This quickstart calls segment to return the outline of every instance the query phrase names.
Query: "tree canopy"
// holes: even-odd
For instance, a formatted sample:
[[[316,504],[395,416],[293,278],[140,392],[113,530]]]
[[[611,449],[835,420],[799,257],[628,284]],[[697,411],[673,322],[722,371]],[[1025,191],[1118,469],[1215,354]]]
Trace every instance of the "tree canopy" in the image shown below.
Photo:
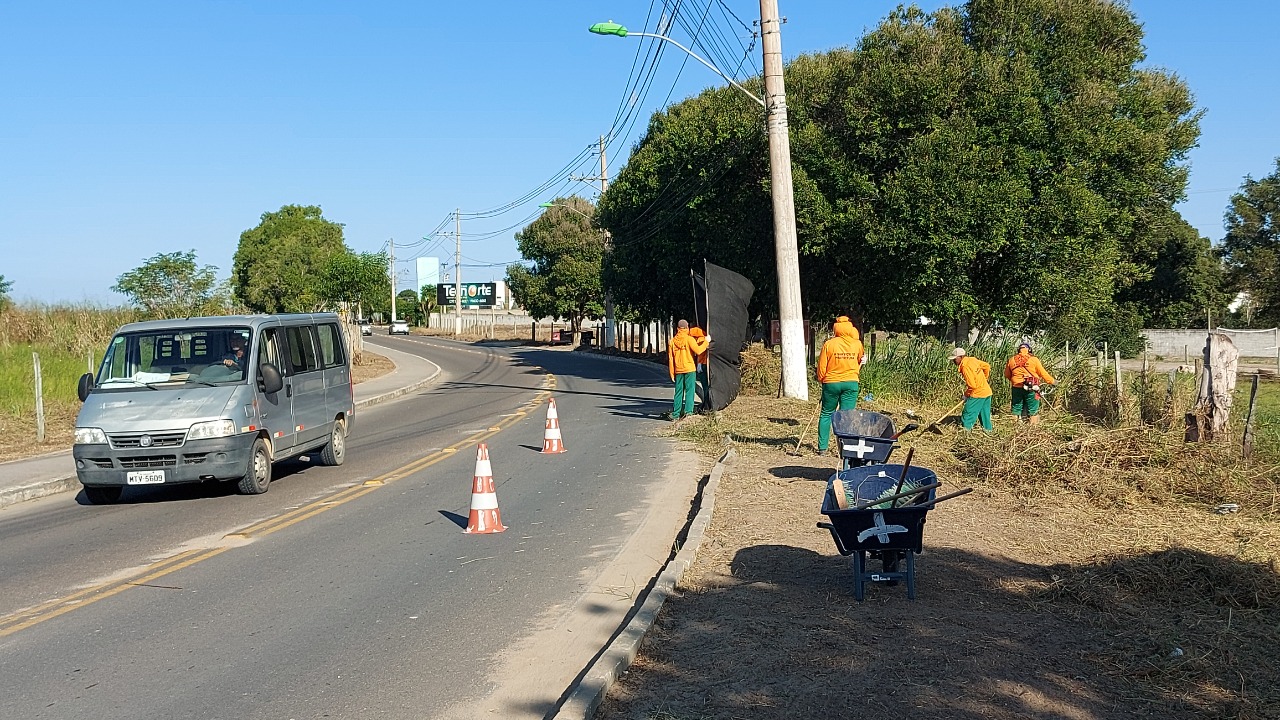
[[[229,303],[224,288],[220,287],[216,277],[216,267],[208,265],[199,268],[196,262],[196,250],[157,254],[148,259],[139,267],[119,276],[112,290],[128,297],[133,304],[150,316],[157,318],[188,317],[225,312]]]
[[[361,317],[366,317],[376,309],[389,304],[390,282],[388,271],[388,256],[384,253],[356,253],[344,247],[342,251],[331,255],[317,277],[317,293],[320,298],[336,305],[355,306]]]
[[[1246,176],[1239,192],[1232,196],[1225,218],[1226,232],[1222,247],[1231,289],[1246,294],[1249,323],[1268,326],[1280,324],[1280,158],[1276,158],[1276,170],[1258,181]]]
[[[0,274],[0,309],[4,308],[11,302],[9,294],[12,290],[13,285],[12,281],[6,280],[4,276]]]
[[[323,306],[326,301],[322,294],[322,279],[333,257],[348,252],[343,240],[343,226],[325,219],[319,206],[286,205],[276,212],[263,213],[259,225],[243,232],[233,260],[232,283],[236,298],[253,311],[272,313],[313,311]]]
[[[532,316],[539,317],[569,318],[576,330],[586,316],[599,317],[603,312],[602,302],[601,265],[604,249],[604,232],[593,222],[594,208],[586,199],[575,197],[557,198],[543,214],[515,235],[521,256],[530,263],[529,267],[518,264],[508,266],[506,280],[511,292]]]
[[[786,69],[801,274],[806,313],[813,319],[852,313],[882,327],[907,326],[920,316],[1077,333],[1089,328],[1123,288],[1152,277],[1169,241],[1169,215],[1186,188],[1185,155],[1197,142],[1199,114],[1184,82],[1169,73],[1136,67],[1143,58],[1141,27],[1127,7],[1102,0],[972,0],[964,5],[927,14],[913,7],[897,10],[852,48],[798,57]],[[614,249],[606,260],[605,279],[622,305],[659,317],[689,311],[688,270],[703,257],[749,276],[766,307],[777,307],[765,129],[750,101],[731,88],[718,88],[654,114],[645,136],[600,202],[600,222],[613,233]]]

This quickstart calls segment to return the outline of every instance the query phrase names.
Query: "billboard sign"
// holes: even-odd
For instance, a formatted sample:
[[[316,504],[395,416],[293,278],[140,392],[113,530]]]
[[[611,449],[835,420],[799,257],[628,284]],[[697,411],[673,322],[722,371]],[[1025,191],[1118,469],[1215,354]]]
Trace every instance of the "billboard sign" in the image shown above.
[[[495,306],[497,297],[497,283],[463,283],[461,287],[462,299],[461,305],[465,308],[489,308]],[[454,307],[456,286],[452,283],[439,283],[437,287],[437,304],[442,307]]]

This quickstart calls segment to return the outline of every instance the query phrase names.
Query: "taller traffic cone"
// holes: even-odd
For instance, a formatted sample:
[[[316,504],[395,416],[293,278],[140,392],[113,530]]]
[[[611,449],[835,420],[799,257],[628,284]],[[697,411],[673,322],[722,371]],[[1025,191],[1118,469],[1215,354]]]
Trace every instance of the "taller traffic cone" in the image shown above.
[[[545,454],[554,454],[566,452],[561,433],[555,401],[552,397],[549,401],[544,437],[544,446],[541,452]]]
[[[463,533],[484,534],[503,532],[506,528],[502,524],[498,507],[490,463],[486,444],[482,443],[478,446],[468,524]]]

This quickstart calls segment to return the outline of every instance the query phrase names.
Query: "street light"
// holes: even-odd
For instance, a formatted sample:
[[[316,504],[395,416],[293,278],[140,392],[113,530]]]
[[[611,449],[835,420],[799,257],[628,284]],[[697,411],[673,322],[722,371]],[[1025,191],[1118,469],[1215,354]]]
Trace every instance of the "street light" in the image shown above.
[[[803,313],[799,274],[798,253],[785,91],[777,0],[760,0],[764,83],[767,102],[761,100],[713,65],[673,39],[659,34],[629,32],[623,25],[611,21],[592,25],[588,31],[601,35],[652,37],[673,44],[704,65],[765,108],[770,155],[771,189],[775,236],[775,251],[782,352],[782,391],[787,397],[808,400],[808,385],[805,370]]]

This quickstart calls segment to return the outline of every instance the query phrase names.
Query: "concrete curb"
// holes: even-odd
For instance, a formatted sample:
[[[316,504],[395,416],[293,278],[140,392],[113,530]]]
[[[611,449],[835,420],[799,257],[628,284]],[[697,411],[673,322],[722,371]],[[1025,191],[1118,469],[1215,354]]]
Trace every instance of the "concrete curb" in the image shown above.
[[[73,474],[51,478],[20,486],[0,489],[0,509],[19,503],[72,490],[78,490],[80,486],[77,475]],[[356,410],[382,403],[415,391],[432,383],[442,372],[437,364],[435,372],[428,377],[413,382],[405,386],[373,397],[360,400],[355,403]],[[60,451],[56,453],[50,453],[45,455],[56,455],[67,451]]]
[[[653,588],[649,591],[640,607],[627,623],[602,651],[569,691],[564,702],[552,717],[556,720],[586,720],[594,715],[609,689],[634,661],[641,643],[666,600],[674,591],[676,585],[694,561],[712,517],[718,485],[726,467],[736,460],[736,452],[731,446],[715,465],[702,492],[699,510],[689,525],[685,543],[659,574]]]
[[[75,489],[79,490],[80,484],[78,478],[74,473],[69,476],[62,476],[39,481],[31,484],[15,487],[11,487],[0,490],[0,509],[15,504]]]

